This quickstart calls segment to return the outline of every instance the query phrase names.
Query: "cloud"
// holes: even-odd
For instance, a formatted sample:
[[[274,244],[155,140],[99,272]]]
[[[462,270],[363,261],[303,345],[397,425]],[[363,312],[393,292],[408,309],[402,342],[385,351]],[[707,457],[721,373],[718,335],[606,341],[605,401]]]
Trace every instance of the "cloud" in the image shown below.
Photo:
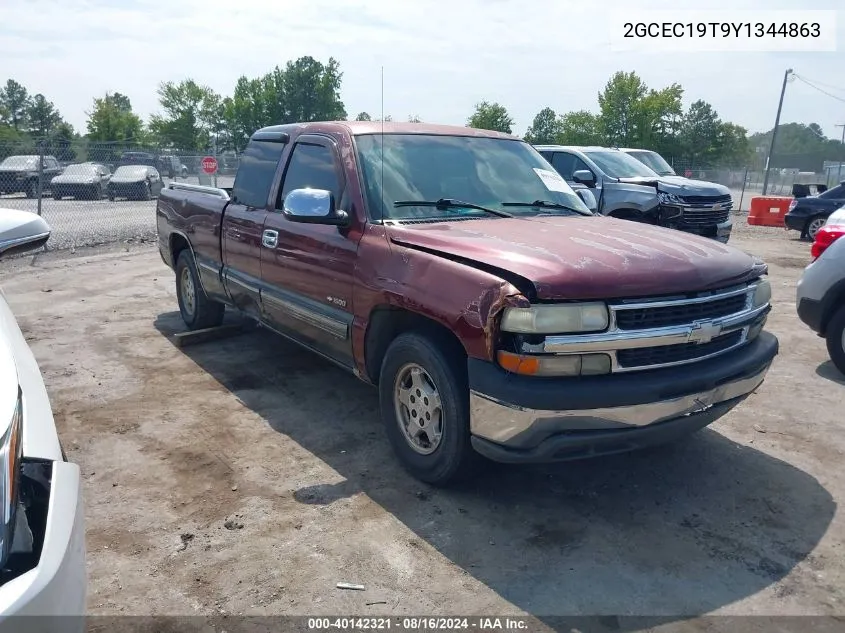
[[[838,25],[840,53],[699,53],[611,53],[605,15],[628,11],[635,19],[638,9],[625,0],[597,4],[542,0],[524,3],[513,0],[417,0],[413,2],[316,0],[251,1],[191,0],[170,3],[162,0],[106,1],[5,0],[0,52],[5,72],[35,92],[43,92],[77,128],[83,129],[93,98],[111,90],[128,94],[137,112],[146,118],[158,110],[156,88],[160,81],[192,78],[224,94],[230,93],[239,75],[256,76],[305,54],[326,61],[330,55],[339,60],[343,74],[342,97],[351,116],[362,110],[378,115],[381,105],[381,70],[384,66],[385,112],[400,120],[413,113],[429,121],[463,124],[478,100],[498,100],[510,110],[521,134],[538,111],[547,105],[559,112],[597,108],[596,96],[615,70],[634,70],[655,89],[678,81],[685,89],[685,103],[701,98],[711,102],[723,118],[757,131],[771,128],[784,69],[789,66],[810,78],[845,87],[841,72],[845,19]],[[832,125],[843,122],[843,104],[797,81],[789,87],[782,120],[815,121],[830,135],[838,133]],[[654,8],[698,8],[699,2],[676,0],[660,3],[640,0],[639,6]],[[762,0],[749,0],[720,6],[763,10],[775,8]],[[836,8],[837,0],[817,0],[815,8]]]

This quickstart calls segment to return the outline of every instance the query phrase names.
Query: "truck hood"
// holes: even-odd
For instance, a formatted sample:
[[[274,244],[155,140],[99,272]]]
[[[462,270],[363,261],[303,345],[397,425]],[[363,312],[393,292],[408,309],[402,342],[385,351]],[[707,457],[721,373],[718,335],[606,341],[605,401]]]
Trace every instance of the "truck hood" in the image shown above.
[[[620,182],[639,184],[656,187],[659,191],[684,197],[689,196],[713,196],[730,195],[730,190],[725,186],[715,183],[690,179],[680,176],[659,176],[655,177],[636,177],[619,179]]]
[[[538,298],[544,300],[581,299],[605,299],[650,296],[707,290],[741,282],[764,273],[766,268],[762,261],[737,249],[714,240],[666,228],[606,217],[537,216],[529,218],[494,219],[418,224],[402,224],[386,226],[388,238],[395,244],[484,268],[508,280],[516,276],[531,284]]]

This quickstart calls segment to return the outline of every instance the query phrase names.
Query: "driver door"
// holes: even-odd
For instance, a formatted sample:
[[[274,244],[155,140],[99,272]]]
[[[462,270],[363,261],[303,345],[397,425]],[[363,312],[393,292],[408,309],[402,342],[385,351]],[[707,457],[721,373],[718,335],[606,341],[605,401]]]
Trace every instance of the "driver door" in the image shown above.
[[[353,367],[351,339],[352,311],[352,297],[358,242],[361,236],[358,220],[348,205],[344,174],[337,145],[332,139],[319,135],[304,135],[297,138],[288,156],[275,206],[266,216],[263,227],[261,253],[261,305],[264,318],[283,334],[287,334],[344,366]],[[290,190],[313,187],[333,192],[335,206],[350,212],[351,226],[345,227],[293,222],[284,213],[284,200]]]

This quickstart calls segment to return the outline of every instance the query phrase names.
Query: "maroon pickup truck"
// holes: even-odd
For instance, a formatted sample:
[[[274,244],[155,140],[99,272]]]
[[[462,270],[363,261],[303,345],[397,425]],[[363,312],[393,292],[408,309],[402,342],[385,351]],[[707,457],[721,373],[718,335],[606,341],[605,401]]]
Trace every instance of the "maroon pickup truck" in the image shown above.
[[[252,134],[231,190],[172,183],[156,203],[160,256],[175,271],[180,312],[189,329],[219,325],[227,306],[340,365],[379,389],[381,413],[389,439],[402,464],[419,480],[442,485],[470,472],[479,454],[498,462],[556,461],[621,452],[675,439],[708,425],[731,410],[760,385],[778,351],[778,340],[763,329],[770,307],[771,289],[762,260],[716,241],[668,229],[594,215],[535,149],[518,138],[490,131],[423,124],[332,122],[273,126]]]

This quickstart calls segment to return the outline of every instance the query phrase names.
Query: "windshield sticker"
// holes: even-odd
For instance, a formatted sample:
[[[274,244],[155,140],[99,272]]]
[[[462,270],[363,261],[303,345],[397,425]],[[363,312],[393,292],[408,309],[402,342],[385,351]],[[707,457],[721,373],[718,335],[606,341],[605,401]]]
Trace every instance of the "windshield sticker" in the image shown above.
[[[533,169],[548,190],[566,193],[570,193],[571,189],[563,178],[556,172],[538,168]]]

